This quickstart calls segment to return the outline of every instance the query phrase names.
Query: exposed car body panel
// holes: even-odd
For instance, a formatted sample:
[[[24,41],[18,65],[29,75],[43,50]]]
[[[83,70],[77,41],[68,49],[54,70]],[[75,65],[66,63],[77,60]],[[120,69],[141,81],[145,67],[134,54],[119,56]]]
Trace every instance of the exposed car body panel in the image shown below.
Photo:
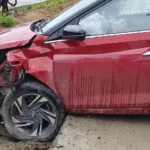
[[[5,49],[7,49],[17,47],[23,46],[27,44],[31,39],[32,38],[37,34],[33,32],[30,29],[30,27],[31,23],[25,23],[27,24],[23,24],[19,26],[13,28],[9,28],[1,31],[0,34],[0,50]]]

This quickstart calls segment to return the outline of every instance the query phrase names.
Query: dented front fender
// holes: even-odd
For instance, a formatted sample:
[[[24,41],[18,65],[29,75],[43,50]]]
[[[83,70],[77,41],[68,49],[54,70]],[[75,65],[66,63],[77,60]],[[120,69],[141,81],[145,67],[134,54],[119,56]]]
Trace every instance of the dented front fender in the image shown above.
[[[40,57],[29,59],[25,59],[25,57],[21,59],[16,57],[14,56],[16,55],[9,54],[7,58],[11,65],[10,78],[10,80],[14,83],[19,83],[19,76],[21,73],[22,69],[24,69],[26,74],[29,74],[46,85],[50,88],[57,94],[57,92],[54,84],[53,75],[53,61],[50,57],[46,56]]]
[[[21,67],[22,68],[24,69],[26,74],[29,74],[34,77],[41,82],[46,85],[50,88],[57,94],[57,92],[54,84],[53,75],[53,51],[55,44],[53,45],[46,45],[42,42],[41,41],[44,41],[45,37],[41,36],[37,36],[34,40],[34,41],[31,47],[27,49],[21,50],[20,49],[8,52],[7,55],[7,60],[12,66],[12,68],[16,68],[13,70],[17,70],[18,78],[21,71]],[[39,44],[42,45],[43,43],[42,49],[38,46]],[[42,37],[42,40],[41,39]]]

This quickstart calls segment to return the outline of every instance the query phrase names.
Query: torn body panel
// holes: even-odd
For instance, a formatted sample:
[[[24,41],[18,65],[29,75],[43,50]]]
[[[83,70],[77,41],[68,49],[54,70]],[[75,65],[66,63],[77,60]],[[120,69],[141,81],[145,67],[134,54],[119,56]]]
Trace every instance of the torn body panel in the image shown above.
[[[13,65],[10,63],[6,61],[4,61],[0,66],[0,87],[11,87],[17,85],[18,82],[18,78],[20,73],[22,69],[22,65],[20,64],[13,64]]]
[[[35,48],[42,44],[47,37],[43,36],[38,36],[33,32],[30,29],[30,24],[32,23],[27,23],[18,27],[4,30],[0,33],[0,36],[4,38],[0,38],[0,65],[0,93],[6,87],[11,88],[19,84],[21,79],[23,75],[24,76],[22,73],[24,69],[24,65],[27,66],[27,60],[32,58],[35,57],[40,54],[41,50],[39,51]],[[9,34],[12,35],[13,33],[14,37],[13,39],[11,35],[10,37]],[[26,34],[21,34],[24,32],[26,32]],[[28,70],[26,67],[26,71]],[[32,47],[31,49],[29,48]],[[27,53],[26,51],[27,49]]]
[[[22,25],[21,25],[14,28],[11,28],[3,30],[0,33],[0,71],[0,86],[12,86],[17,84],[17,78],[19,75],[22,65],[15,60],[15,59],[12,61],[8,61],[6,56],[10,54],[8,53],[14,50],[16,52],[18,48],[18,52],[19,51],[30,47],[33,41],[36,36],[36,33],[32,32],[30,29],[30,27],[31,23],[27,23]],[[22,34],[25,32],[27,34]]]
[[[29,74],[34,77],[41,82],[46,85],[50,88],[57,94],[57,91],[56,91],[53,79],[53,52],[55,44],[56,43],[45,45],[44,46],[44,41],[47,37],[48,36],[43,36],[37,35],[39,36],[36,36],[32,44],[32,46],[27,49],[25,49],[21,51],[19,49],[14,51],[10,51],[7,55],[7,60],[12,64],[16,64],[14,63],[19,62],[24,70],[25,70],[27,74]],[[19,76],[19,72],[21,72],[21,70],[18,65],[13,65],[13,69],[17,67],[18,76]],[[42,44],[42,48],[40,47]]]

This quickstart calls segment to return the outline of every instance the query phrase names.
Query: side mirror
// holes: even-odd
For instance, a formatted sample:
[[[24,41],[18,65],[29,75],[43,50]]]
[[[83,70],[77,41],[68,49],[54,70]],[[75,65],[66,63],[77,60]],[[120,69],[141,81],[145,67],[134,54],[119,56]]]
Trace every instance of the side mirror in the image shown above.
[[[85,39],[86,33],[84,29],[79,25],[69,25],[65,27],[63,31],[63,38],[73,40],[81,40],[81,41]]]

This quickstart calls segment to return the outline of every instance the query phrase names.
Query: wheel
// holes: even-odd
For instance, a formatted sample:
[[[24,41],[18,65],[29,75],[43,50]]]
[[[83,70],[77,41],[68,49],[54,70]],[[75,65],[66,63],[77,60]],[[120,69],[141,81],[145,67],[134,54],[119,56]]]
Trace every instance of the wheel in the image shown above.
[[[28,141],[26,140],[35,141],[50,141],[54,139],[58,132],[64,120],[64,109],[63,105],[54,92],[53,93],[50,89],[43,85],[39,83],[35,82],[26,82],[28,83],[24,83],[17,88],[16,91],[9,93],[7,97],[5,99],[2,106],[2,115],[4,123],[5,126],[8,132],[17,139],[19,140],[23,140]]]
[[[14,6],[18,5],[17,4],[17,0],[8,0],[9,5]]]

